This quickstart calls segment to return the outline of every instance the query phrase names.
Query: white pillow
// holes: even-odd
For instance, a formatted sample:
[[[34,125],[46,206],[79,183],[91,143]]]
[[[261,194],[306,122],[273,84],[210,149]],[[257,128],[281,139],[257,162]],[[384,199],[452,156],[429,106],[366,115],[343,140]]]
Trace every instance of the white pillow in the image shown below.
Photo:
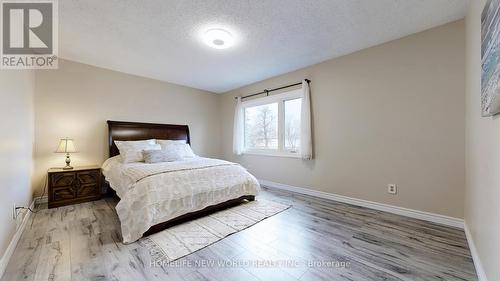
[[[156,142],[157,143],[161,145],[163,147],[170,144],[185,144],[188,142],[185,140],[165,140],[157,139]]]
[[[172,149],[167,149],[169,150],[143,150],[143,154],[145,161],[145,163],[151,164],[153,163],[170,162],[183,160],[182,156],[176,150]]]
[[[192,150],[189,144],[187,144],[185,140],[157,140],[157,142],[161,145],[161,149],[164,150],[174,150],[183,158],[193,158],[197,157]]]
[[[119,150],[122,161],[124,163],[142,162],[144,159],[142,151],[145,150],[160,150],[161,146],[157,144],[155,139],[149,139],[151,140],[131,141],[116,141],[114,142]]]
[[[191,148],[189,144],[174,144],[174,145],[178,150],[179,154],[184,158],[193,158],[197,157],[196,155]]]

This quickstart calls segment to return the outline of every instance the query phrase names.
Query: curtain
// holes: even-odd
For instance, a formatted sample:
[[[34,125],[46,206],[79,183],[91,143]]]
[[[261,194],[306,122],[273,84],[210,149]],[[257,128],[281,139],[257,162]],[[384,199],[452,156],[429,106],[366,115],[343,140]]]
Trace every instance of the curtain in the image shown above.
[[[235,111],[234,119],[233,136],[233,153],[237,155],[241,155],[243,151],[244,142],[243,140],[244,136],[243,121],[243,110],[242,106],[241,97],[238,97],[236,106]]]
[[[300,149],[301,158],[307,160],[313,159],[312,142],[311,114],[310,91],[309,84],[306,80],[302,80],[302,92],[301,117],[301,134],[300,138],[301,142]]]

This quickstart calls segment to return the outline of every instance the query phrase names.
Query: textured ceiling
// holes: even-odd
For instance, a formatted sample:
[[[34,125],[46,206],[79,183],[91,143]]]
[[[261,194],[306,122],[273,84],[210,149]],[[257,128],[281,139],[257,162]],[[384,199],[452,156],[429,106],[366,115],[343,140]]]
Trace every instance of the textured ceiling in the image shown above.
[[[142,0],[59,0],[60,56],[63,58],[110,69],[216,92],[223,92],[274,76],[395,39],[439,25],[463,18],[467,4],[465,0],[267,0]],[[224,50],[212,49],[202,43],[199,37],[200,30],[214,26],[223,26],[237,35],[237,42],[234,47]]]

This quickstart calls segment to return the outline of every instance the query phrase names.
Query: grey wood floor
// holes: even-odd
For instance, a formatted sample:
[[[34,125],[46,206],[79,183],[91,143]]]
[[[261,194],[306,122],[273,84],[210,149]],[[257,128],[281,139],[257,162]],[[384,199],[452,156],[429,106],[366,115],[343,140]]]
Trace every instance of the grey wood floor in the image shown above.
[[[114,207],[117,202],[114,198],[54,209],[43,209],[33,216],[24,232],[2,280],[174,280],[190,281],[201,280],[352,280],[477,280],[475,271],[465,236],[462,230],[373,210],[296,194],[265,190],[258,197],[294,205],[287,210],[168,265],[154,264],[147,249],[136,243],[125,245],[121,243],[120,226]]]

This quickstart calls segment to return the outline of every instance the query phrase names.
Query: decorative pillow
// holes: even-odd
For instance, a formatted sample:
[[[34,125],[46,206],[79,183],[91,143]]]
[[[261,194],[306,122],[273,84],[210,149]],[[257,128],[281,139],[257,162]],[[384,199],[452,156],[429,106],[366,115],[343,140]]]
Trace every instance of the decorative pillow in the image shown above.
[[[149,139],[151,140],[131,141],[115,141],[116,146],[119,150],[122,161],[124,163],[142,162],[144,159],[142,152],[144,150],[161,150],[161,146],[157,144],[155,139]]]
[[[192,150],[189,144],[187,144],[185,140],[157,140],[157,142],[161,145],[161,149],[164,150],[173,150],[177,151],[182,158],[193,158],[197,157]]]
[[[183,159],[183,158],[176,149],[168,149],[166,150],[143,150],[143,155],[145,162],[146,163],[150,164],[154,163],[167,162],[179,161]]]

